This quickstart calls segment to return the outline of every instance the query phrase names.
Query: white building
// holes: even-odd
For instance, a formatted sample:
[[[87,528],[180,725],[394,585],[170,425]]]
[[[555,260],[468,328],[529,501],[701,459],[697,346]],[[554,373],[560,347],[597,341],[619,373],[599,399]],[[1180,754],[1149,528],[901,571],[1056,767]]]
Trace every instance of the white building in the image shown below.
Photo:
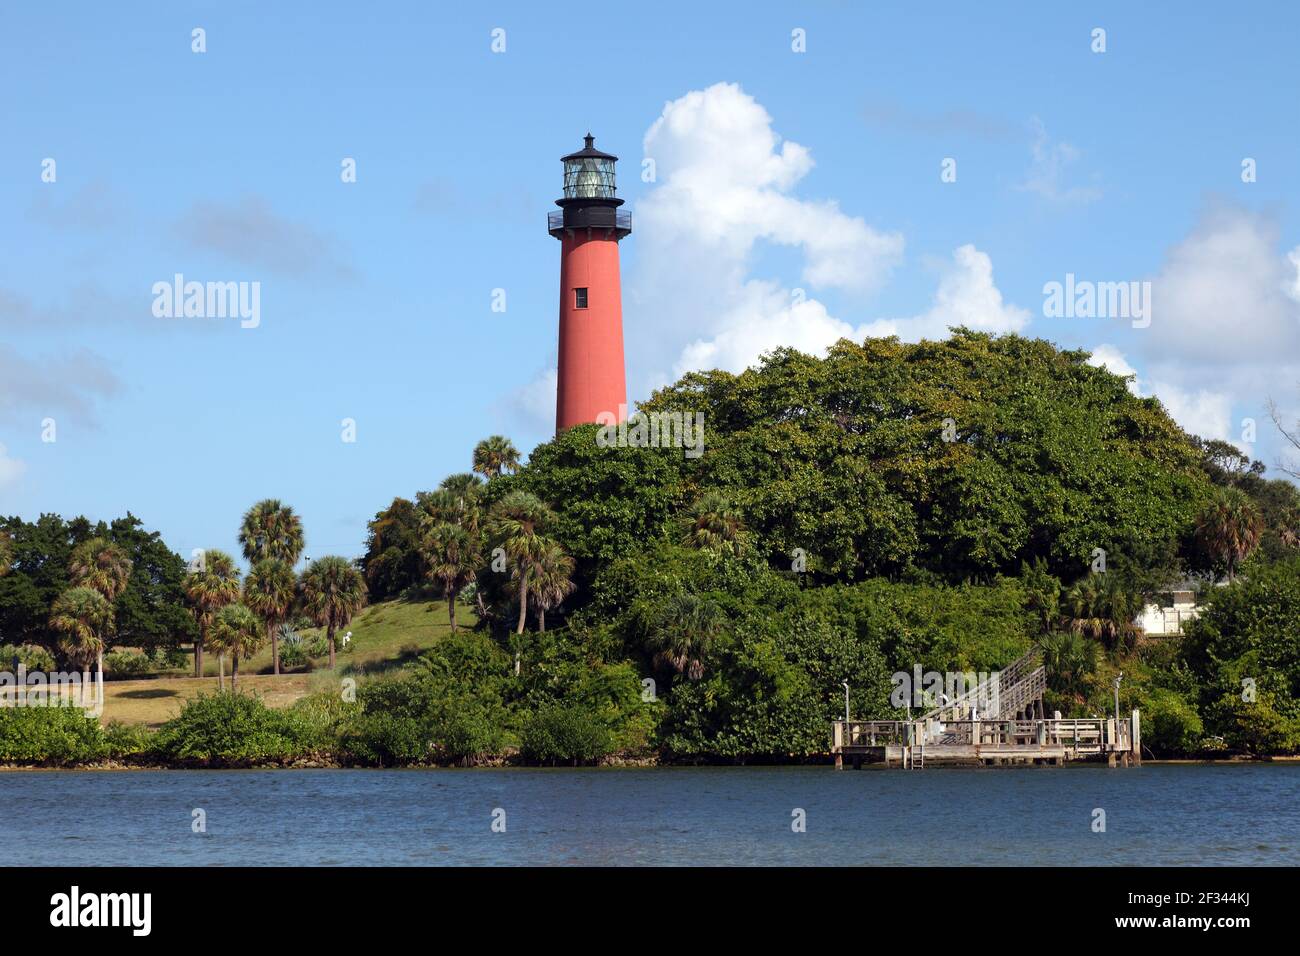
[[[1173,599],[1167,605],[1163,602],[1146,604],[1138,622],[1147,636],[1174,636],[1180,634],[1184,623],[1195,619],[1199,614],[1199,608],[1195,602],[1195,592],[1188,590],[1178,590],[1166,593]]]

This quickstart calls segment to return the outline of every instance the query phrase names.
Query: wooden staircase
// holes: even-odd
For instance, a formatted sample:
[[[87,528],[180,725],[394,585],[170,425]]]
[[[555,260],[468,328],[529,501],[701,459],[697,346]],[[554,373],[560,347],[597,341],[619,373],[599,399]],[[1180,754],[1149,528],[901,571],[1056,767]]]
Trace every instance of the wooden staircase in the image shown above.
[[[1002,670],[990,676],[954,699],[924,713],[919,719],[923,721],[950,721],[976,719],[993,719],[1014,716],[1026,711],[1036,702],[1040,702],[1046,689],[1046,674],[1039,651],[1035,648]]]

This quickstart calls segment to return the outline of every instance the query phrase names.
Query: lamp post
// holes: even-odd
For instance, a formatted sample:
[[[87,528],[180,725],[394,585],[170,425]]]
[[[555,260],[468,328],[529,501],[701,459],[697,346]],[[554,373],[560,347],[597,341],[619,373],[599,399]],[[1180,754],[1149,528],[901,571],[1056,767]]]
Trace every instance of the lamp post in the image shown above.
[[[1119,692],[1120,684],[1123,678],[1123,673],[1121,670],[1114,680],[1114,706],[1115,717],[1118,723],[1120,714],[1119,707]]]
[[[842,681],[842,686],[844,687],[845,697],[845,722],[847,723],[850,719],[850,703],[849,696],[850,688],[847,681]]]

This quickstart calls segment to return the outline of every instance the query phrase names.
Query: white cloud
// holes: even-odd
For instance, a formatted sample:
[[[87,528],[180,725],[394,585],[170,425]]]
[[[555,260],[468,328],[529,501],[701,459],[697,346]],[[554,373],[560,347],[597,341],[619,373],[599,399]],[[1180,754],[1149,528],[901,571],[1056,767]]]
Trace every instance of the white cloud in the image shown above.
[[[1139,394],[1157,396],[1181,427],[1200,436],[1228,441],[1253,455],[1253,444],[1242,441],[1244,417],[1264,423],[1263,408],[1268,398],[1287,398],[1300,378],[1300,247],[1284,253],[1279,247],[1279,229],[1272,217],[1222,203],[1209,207],[1186,236],[1171,247],[1160,270],[1152,280],[1151,326],[1133,332],[1129,352],[1131,363],[1113,346],[1103,345],[1094,352],[1094,364],[1104,364],[1115,372],[1139,366],[1144,371],[1135,388]],[[1277,436],[1265,428],[1257,433],[1261,442],[1271,444]]]
[[[715,368],[737,371],[755,363],[762,353],[782,345],[817,354],[842,337],[897,334],[905,338],[942,337],[955,324],[998,332],[1020,330],[1029,320],[1028,312],[1005,303],[993,282],[991,259],[971,245],[961,246],[942,270],[932,308],[920,315],[856,325],[831,315],[826,305],[807,290],[786,288],[779,281],[754,275],[754,258],[763,243],[791,248],[801,256],[801,280],[813,292],[832,288],[859,302],[882,284],[903,257],[904,241],[899,233],[882,231],[842,211],[834,201],[801,199],[790,193],[814,165],[808,148],[779,138],[765,109],[737,85],[721,83],[670,102],[645,135],[645,156],[654,160],[658,183],[636,207],[637,269],[627,297],[629,358],[634,379],[649,378],[652,387],[689,370]]]
[[[802,200],[788,194],[814,166],[810,151],[791,141],[781,142],[765,109],[735,84],[720,83],[669,103],[644,136],[644,154],[654,160],[658,185],[637,207],[642,249],[684,241],[708,247],[724,260],[701,263],[706,270],[733,279],[758,240],[801,248],[804,258],[803,280],[814,286],[842,288],[860,292],[878,287],[903,255],[902,235],[875,230],[862,219],[842,213],[835,202]]]
[[[1021,188],[1054,202],[1079,203],[1090,202],[1100,198],[1102,194],[1100,187],[1071,185],[1066,182],[1070,169],[1080,157],[1080,151],[1068,142],[1051,140],[1042,121],[1037,117],[1033,117],[1030,124],[1034,137],[1031,146],[1031,165]]]
[[[1240,441],[1240,436],[1232,433],[1232,399],[1228,393],[1205,388],[1188,389],[1169,381],[1156,379],[1143,380],[1123,353],[1115,345],[1103,344],[1093,349],[1089,364],[1105,368],[1113,374],[1131,378],[1128,384],[1129,391],[1140,397],[1157,397],[1171,416],[1184,430],[1202,437],[1219,439],[1235,443],[1249,454],[1252,447]]]
[[[38,359],[30,359],[10,347],[0,344],[0,421],[17,422],[36,413],[39,417],[63,412],[85,421],[93,421],[95,405],[121,392],[123,385],[107,364],[95,354],[84,348],[62,354],[48,355]]]
[[[976,330],[1002,333],[1020,331],[1030,319],[1028,311],[1005,303],[993,280],[991,259],[970,244],[955,250],[952,263],[943,270],[931,307],[926,312],[908,318],[882,319],[857,326],[831,316],[823,304],[813,298],[799,301],[775,282],[749,281],[714,336],[694,341],[683,350],[673,373],[678,376],[690,370],[716,368],[737,372],[756,363],[761,354],[782,345],[817,355],[841,338],[860,341],[867,337],[898,336],[906,341],[945,338],[951,326],[963,325]]]
[[[1277,250],[1278,228],[1270,218],[1238,208],[1217,205],[1206,212],[1188,236],[1171,249],[1152,287],[1152,319],[1146,344],[1152,359],[1185,359],[1214,365],[1272,363],[1281,355],[1294,356],[1300,349],[1300,248],[1283,255]]]
[[[25,462],[8,456],[6,446],[0,442],[0,489],[17,481],[26,470]]]
[[[734,353],[732,340],[744,334],[740,325],[751,323],[759,337],[781,328],[793,332],[801,319],[818,315],[816,299],[808,298],[803,309],[793,310],[795,296],[768,280],[751,277],[754,256],[763,246],[784,247],[799,255],[802,281],[812,291],[834,288],[859,297],[879,287],[902,258],[902,235],[881,231],[841,211],[835,202],[806,200],[790,194],[814,164],[806,147],[779,138],[765,109],[737,85],[721,83],[670,102],[645,134],[644,155],[654,161],[657,184],[635,207],[637,266],[627,295],[629,356],[637,374],[660,384],[667,369],[678,364],[683,343],[719,339],[718,353]]]
[[[550,367],[539,373],[531,382],[518,388],[510,395],[509,404],[512,411],[521,415],[527,425],[549,431],[554,429],[556,414],[556,401],[558,377],[556,367]]]
[[[1030,314],[1027,310],[1004,302],[1000,291],[994,282],[992,262],[989,256],[968,243],[954,251],[952,265],[942,273],[931,308],[924,313],[907,319],[881,320],[872,323],[864,329],[863,334],[877,336],[894,334],[911,341],[946,337],[949,327],[963,325],[974,330],[995,333],[1020,332],[1030,322]]]
[[[1153,380],[1150,386],[1152,394],[1159,398],[1172,418],[1188,432],[1206,438],[1220,439],[1234,443],[1249,455],[1252,451],[1251,446],[1240,441],[1240,436],[1232,432],[1232,398],[1227,393],[1204,389],[1187,390],[1168,382]]]

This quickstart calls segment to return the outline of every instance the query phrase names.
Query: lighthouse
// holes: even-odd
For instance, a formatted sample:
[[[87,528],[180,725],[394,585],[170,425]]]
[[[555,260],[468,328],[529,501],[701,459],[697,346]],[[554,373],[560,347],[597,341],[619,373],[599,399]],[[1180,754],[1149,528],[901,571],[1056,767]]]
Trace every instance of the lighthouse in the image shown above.
[[[618,209],[624,201],[616,196],[615,168],[617,157],[594,148],[594,137],[588,132],[583,149],[563,157],[563,197],[555,201],[560,210],[548,213],[548,233],[561,241],[556,433],[575,425],[598,422],[612,424],[626,417],[626,393],[618,242],[631,233],[631,214]]]

